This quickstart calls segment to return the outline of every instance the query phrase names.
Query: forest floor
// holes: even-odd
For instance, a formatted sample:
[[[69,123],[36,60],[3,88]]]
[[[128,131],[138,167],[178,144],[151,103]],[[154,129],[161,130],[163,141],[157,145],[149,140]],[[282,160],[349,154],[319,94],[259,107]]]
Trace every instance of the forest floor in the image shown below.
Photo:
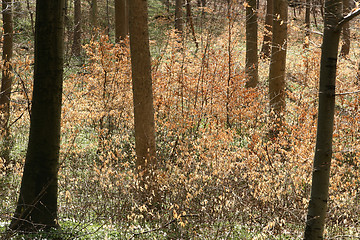
[[[267,84],[269,60],[259,61],[260,84],[256,89],[245,89],[245,37],[244,16],[236,15],[230,23],[220,12],[208,14],[203,22],[196,18],[198,50],[188,30],[182,43],[170,29],[171,22],[153,17],[162,13],[154,4],[150,9],[151,48],[153,61],[153,84],[157,134],[158,180],[162,194],[162,207],[158,211],[141,204],[135,193],[137,184],[134,178],[134,138],[132,118],[132,103],[130,57],[126,42],[121,46],[115,44],[105,35],[85,44],[83,58],[67,57],[65,67],[62,124],[62,139],[59,175],[59,215],[60,231],[24,236],[17,236],[12,239],[53,239],[59,235],[65,239],[302,239],[309,196],[316,133],[318,82],[321,51],[321,28],[314,25],[309,49],[304,49],[303,14],[296,18],[290,13],[286,77],[287,87],[287,104],[284,127],[277,139],[270,139],[268,133],[270,128]],[[360,52],[358,44],[360,25],[357,20],[351,27],[352,43],[349,58],[339,58],[338,66],[337,93],[345,93],[337,97],[334,138],[334,148],[326,239],[360,239],[360,170],[360,108],[359,85],[356,79]],[[2,171],[0,178],[0,232],[4,232],[13,214],[18,194],[26,151],[29,122],[28,104],[31,99],[32,79],[32,55],[18,50],[12,109],[12,138],[11,165]],[[261,46],[263,28],[261,23],[259,30],[259,46]],[[233,12],[242,13],[241,6]]]

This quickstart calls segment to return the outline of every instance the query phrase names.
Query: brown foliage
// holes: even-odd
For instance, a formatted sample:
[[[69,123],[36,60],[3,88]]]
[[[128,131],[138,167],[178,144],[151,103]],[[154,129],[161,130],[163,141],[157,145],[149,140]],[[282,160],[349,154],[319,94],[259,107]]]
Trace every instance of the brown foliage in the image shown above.
[[[283,223],[303,224],[309,194],[316,129],[317,81],[320,51],[315,48],[310,54],[305,51],[295,55],[292,46],[296,46],[298,38],[294,37],[289,44],[289,58],[287,78],[287,109],[285,113],[284,127],[276,140],[268,139],[268,131],[271,127],[268,117],[267,89],[264,83],[253,89],[244,88],[246,81],[244,72],[241,28],[233,27],[234,40],[229,53],[226,33],[216,38],[207,38],[205,45],[196,52],[177,41],[174,33],[168,33],[168,43],[153,61],[153,86],[157,136],[158,178],[164,203],[160,211],[149,210],[136,199],[135,166],[131,79],[128,43],[112,44],[106,36],[85,46],[87,63],[65,79],[62,124],[62,140],[60,176],[60,216],[81,221],[93,218],[107,218],[112,223],[124,223],[133,224],[150,215],[162,223],[178,218],[179,228],[189,230],[187,234],[194,238],[207,230],[214,231],[212,226],[226,222],[239,223],[255,229],[259,225],[264,233],[283,233],[290,226]],[[334,147],[334,159],[332,169],[329,225],[347,222],[349,226],[357,224],[359,195],[358,191],[360,131],[358,124],[360,117],[358,96],[353,94],[338,95]],[[339,65],[339,92],[353,92],[355,87],[348,79],[354,78],[355,71],[350,71],[344,59]],[[13,118],[22,112],[25,106],[13,104],[12,108]],[[26,103],[26,96],[19,92],[12,95],[20,103]],[[265,76],[266,63],[261,63],[259,76]],[[21,119],[14,127],[25,126],[27,119]],[[196,214],[195,218],[184,218],[188,214]],[[229,54],[231,54],[231,67],[229,72]],[[227,225],[221,225],[224,232]],[[227,122],[229,118],[231,123],[230,128]],[[17,82],[15,90],[21,85]],[[292,236],[298,237],[295,231]]]

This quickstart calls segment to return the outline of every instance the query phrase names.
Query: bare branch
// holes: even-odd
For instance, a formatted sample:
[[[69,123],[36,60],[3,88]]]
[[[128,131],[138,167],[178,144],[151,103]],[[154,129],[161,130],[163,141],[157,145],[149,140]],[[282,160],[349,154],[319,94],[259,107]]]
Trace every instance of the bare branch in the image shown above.
[[[360,8],[358,8],[352,11],[347,15],[340,20],[335,28],[335,32],[336,31],[342,30],[341,29],[345,23],[349,22],[350,21],[354,18],[360,14]]]
[[[360,90],[356,90],[358,91],[348,92],[340,93],[336,93],[335,96],[347,95],[352,94],[360,93]]]

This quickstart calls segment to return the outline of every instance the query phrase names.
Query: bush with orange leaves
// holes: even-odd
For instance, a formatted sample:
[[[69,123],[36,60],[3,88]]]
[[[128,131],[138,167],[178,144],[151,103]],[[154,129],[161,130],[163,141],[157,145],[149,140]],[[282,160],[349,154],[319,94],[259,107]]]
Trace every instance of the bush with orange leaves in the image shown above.
[[[290,59],[288,72],[287,105],[283,130],[276,139],[269,139],[268,130],[272,127],[268,115],[267,85],[262,83],[255,89],[245,88],[241,27],[236,27],[232,30],[233,40],[229,49],[226,34],[217,38],[208,36],[198,51],[179,41],[173,33],[169,33],[168,40],[162,51],[153,61],[153,88],[157,135],[158,181],[162,195],[162,206],[159,210],[148,209],[137,201],[135,193],[134,166],[135,158],[134,147],[130,55],[127,41],[113,45],[105,35],[85,46],[87,62],[78,71],[65,78],[62,123],[62,139],[60,177],[60,216],[81,221],[100,220],[118,224],[130,225],[151,218],[155,223],[164,224],[176,218],[180,234],[194,239],[207,232],[220,238],[226,236],[236,224],[259,229],[268,234],[280,233],[304,223],[311,182],[312,164],[316,133],[317,105],[317,81],[320,52],[316,50],[302,59]],[[358,96],[351,94],[338,95],[334,144],[334,159],[332,169],[329,225],[345,223],[349,226],[357,225],[359,195],[358,191],[360,131],[358,124],[360,117]],[[339,89],[343,92],[352,92],[356,86],[339,82]],[[348,69],[339,64],[339,80],[344,79]],[[266,76],[266,62],[260,62],[260,76]],[[298,232],[293,231],[293,237],[298,237]]]
[[[242,62],[241,40],[234,38],[230,51],[223,35],[216,39],[207,38],[202,49],[196,51],[179,42],[174,34],[170,32],[168,44],[153,62],[153,77],[154,101],[157,133],[158,181],[162,194],[162,208],[157,212],[139,204],[134,194],[134,148],[129,50],[127,41],[117,45],[110,43],[106,36],[85,46],[88,61],[80,72],[65,81],[66,97],[64,101],[63,130],[68,139],[62,150],[68,159],[64,161],[61,171],[62,181],[69,183],[75,181],[67,191],[67,197],[62,190],[62,214],[74,214],[76,207],[87,196],[85,206],[99,215],[109,217],[113,221],[137,221],[149,218],[162,220],[177,218],[183,230],[206,223],[205,227],[193,231],[194,236],[215,224],[226,221],[263,226],[266,232],[280,233],[286,230],[285,222],[300,224],[304,223],[311,182],[313,151],[316,137],[317,85],[319,51],[299,62],[288,73],[288,100],[283,131],[277,139],[268,139],[268,131],[271,127],[268,116],[268,103],[266,85],[262,84],[253,89],[246,88]],[[360,212],[356,205],[348,203],[358,201],[359,197],[356,190],[358,175],[358,163],[359,129],[346,127],[359,120],[359,113],[353,110],[350,114],[339,113],[335,138],[335,158],[332,177],[330,211],[352,223],[356,222],[353,216]],[[341,109],[350,107],[356,110],[359,102],[345,96],[341,98]],[[339,218],[331,218],[330,223],[338,223]],[[235,27],[232,36],[240,36]],[[77,210],[78,215],[83,214],[84,210]]]

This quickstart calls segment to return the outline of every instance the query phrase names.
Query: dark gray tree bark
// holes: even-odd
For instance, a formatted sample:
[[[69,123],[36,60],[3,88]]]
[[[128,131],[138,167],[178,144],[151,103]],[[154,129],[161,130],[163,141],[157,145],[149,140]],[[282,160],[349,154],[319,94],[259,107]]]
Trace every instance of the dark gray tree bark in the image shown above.
[[[28,147],[18,202],[14,216],[10,225],[10,229],[21,231],[37,231],[41,229],[47,230],[58,226],[57,218],[58,164],[60,144],[60,127],[63,73],[63,44],[64,12],[64,0],[36,0],[35,49],[34,81],[32,105],[30,123],[30,130]]]
[[[338,50],[341,29],[337,29],[338,22],[341,17],[341,0],[325,0],[325,16],[323,41],[322,48],[320,74],[319,103],[316,145],[313,170],[311,194],[308,210],[304,239],[308,240],[319,239],[323,239],[323,236],[329,191],[329,185],[330,169],[332,154],[332,144],[334,120],[335,94],[335,86],[337,62]]]

